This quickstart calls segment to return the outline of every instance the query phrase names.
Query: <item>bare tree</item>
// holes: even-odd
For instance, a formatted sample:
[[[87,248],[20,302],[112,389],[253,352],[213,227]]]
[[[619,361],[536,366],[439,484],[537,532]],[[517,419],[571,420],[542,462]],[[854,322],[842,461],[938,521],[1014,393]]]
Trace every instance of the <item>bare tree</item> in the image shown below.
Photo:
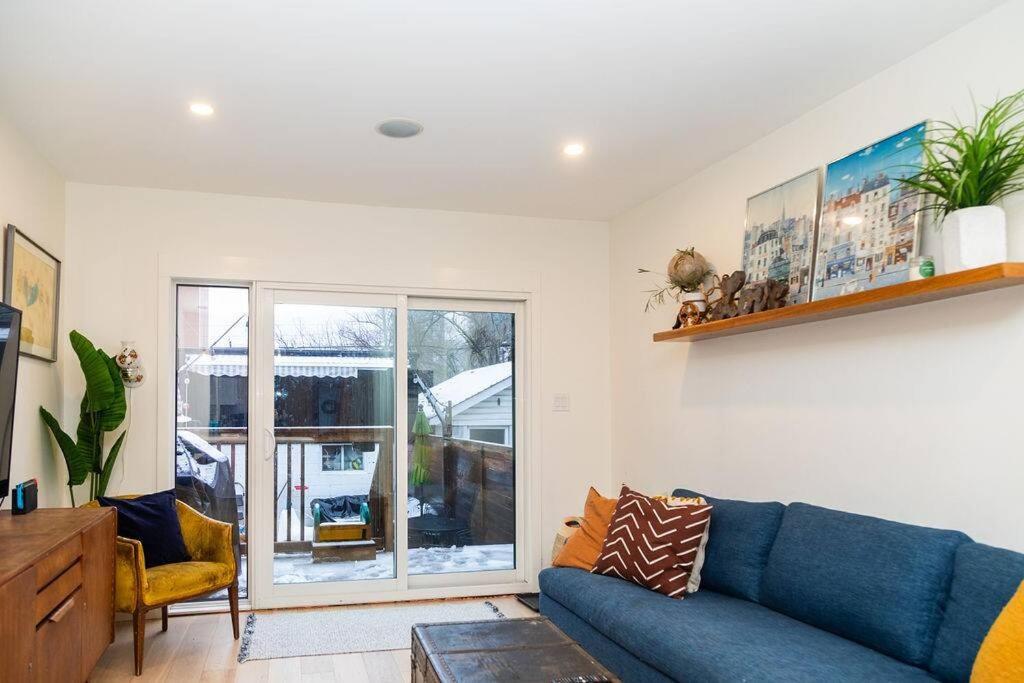
[[[435,384],[467,370],[512,360],[514,332],[513,315],[506,313],[411,310],[408,318],[409,366],[422,372],[429,371]],[[330,319],[318,325],[297,321],[286,330],[280,328],[274,332],[278,348],[295,349],[318,349],[343,353],[347,350],[394,355],[396,340],[395,312],[392,308],[358,310],[344,319]]]

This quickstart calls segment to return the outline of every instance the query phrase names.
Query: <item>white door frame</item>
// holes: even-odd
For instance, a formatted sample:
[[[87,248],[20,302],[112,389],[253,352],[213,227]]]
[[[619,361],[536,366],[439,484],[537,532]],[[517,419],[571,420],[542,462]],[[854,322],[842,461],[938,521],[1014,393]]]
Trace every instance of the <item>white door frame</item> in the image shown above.
[[[250,286],[250,348],[254,348],[252,337],[261,321],[256,293],[258,288],[382,294],[461,302],[518,302],[522,311],[517,326],[524,336],[517,349],[518,371],[522,373],[522,399],[516,419],[522,434],[515,455],[522,468],[523,492],[517,494],[517,524],[523,519],[522,563],[517,559],[517,576],[506,583],[488,572],[447,575],[467,581],[459,586],[437,585],[446,575],[418,577],[403,589],[354,593],[327,592],[300,596],[260,595],[250,564],[249,602],[255,609],[309,605],[344,604],[490,595],[535,591],[542,558],[541,505],[542,500],[540,347],[541,276],[527,271],[480,271],[428,266],[418,270],[353,266],[346,269],[349,284],[319,280],[316,273],[331,273],[330,277],[338,277],[327,259],[311,256],[309,262],[299,263],[263,258],[209,256],[201,254],[161,254],[154,284],[158,291],[158,339],[156,380],[158,395],[158,466],[154,485],[159,489],[173,488],[174,478],[176,284]],[[257,425],[250,423],[247,463],[251,468],[268,446],[257,434]],[[180,611],[223,610],[227,601],[183,606]],[[250,419],[257,414],[260,382],[250,382]],[[250,357],[250,372],[257,376],[259,359]]]

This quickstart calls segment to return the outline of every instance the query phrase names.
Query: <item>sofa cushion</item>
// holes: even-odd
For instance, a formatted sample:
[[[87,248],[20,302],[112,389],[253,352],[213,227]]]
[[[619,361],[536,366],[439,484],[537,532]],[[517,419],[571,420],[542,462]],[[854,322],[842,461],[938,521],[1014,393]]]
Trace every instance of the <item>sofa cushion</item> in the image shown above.
[[[845,637],[916,666],[928,665],[951,579],[956,549],[970,539],[963,533],[915,526],[798,503],[788,506],[768,560],[762,588],[762,604],[807,623]]]
[[[695,559],[702,543],[711,512],[709,505],[690,505],[673,508],[623,486],[599,557],[591,571],[595,573],[616,576],[678,599],[684,598]]]
[[[785,508],[780,502],[751,502],[716,498],[704,496],[713,507],[709,533],[701,575],[701,587],[753,601],[759,600],[762,575]],[[677,489],[673,495],[682,496],[704,495],[684,489]]]
[[[1002,683],[1007,680],[1018,681],[1024,680],[1024,583],[1022,583],[1015,594],[1001,612],[983,642],[973,665],[970,679],[971,683]]]
[[[542,593],[540,597],[540,612],[604,666],[628,683],[672,683],[672,680],[656,669],[635,657],[612,639],[599,632],[555,600]]]
[[[590,487],[584,508],[584,514],[575,533],[570,535],[559,553],[552,561],[552,566],[573,567],[588,570],[592,569],[600,554],[608,529],[609,524],[618,502],[617,498],[604,498],[595,488]]]
[[[558,603],[643,662],[675,680],[702,681],[781,680],[790,681],[917,681],[933,679],[925,672],[833,634],[823,631],[751,602],[704,589],[680,602],[619,579],[572,569],[552,568],[540,572],[542,612],[548,599]],[[549,610],[557,625],[558,610]]]
[[[952,681],[967,681],[980,646],[993,623],[1024,578],[1024,554],[976,543],[965,543],[957,549],[951,586],[944,616],[937,635],[929,669],[942,679]]]

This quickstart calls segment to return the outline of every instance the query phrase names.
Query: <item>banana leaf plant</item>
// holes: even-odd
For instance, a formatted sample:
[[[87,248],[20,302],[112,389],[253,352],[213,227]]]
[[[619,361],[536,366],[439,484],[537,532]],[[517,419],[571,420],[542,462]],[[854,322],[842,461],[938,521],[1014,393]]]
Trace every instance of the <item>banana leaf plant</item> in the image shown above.
[[[90,484],[90,500],[104,495],[127,432],[122,432],[106,455],[104,446],[105,434],[117,430],[123,422],[126,412],[125,388],[122,382],[120,371],[113,357],[98,349],[83,335],[73,330],[70,335],[71,345],[79,360],[86,383],[86,391],[81,403],[79,422],[75,440],[63,430],[54,416],[42,406],[40,412],[43,421],[52,433],[63,456],[68,470],[68,485],[74,507],[74,487],[83,484],[88,477]]]

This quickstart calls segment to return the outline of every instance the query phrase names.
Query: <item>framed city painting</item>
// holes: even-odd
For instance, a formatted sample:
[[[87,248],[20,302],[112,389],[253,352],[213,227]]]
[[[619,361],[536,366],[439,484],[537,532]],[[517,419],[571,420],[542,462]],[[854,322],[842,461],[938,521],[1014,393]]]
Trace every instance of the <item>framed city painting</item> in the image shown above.
[[[919,220],[922,196],[909,188],[904,188],[899,180],[915,173],[920,167],[927,124],[922,122],[829,164],[826,168],[821,215],[818,231],[813,301],[908,281],[909,262],[919,249]]]
[[[22,354],[51,362],[56,362],[60,277],[61,262],[21,232],[13,225],[7,225],[5,259],[4,302],[22,311],[22,326],[20,350]]]
[[[815,169],[763,192],[748,199],[743,247],[742,268],[747,274],[747,282],[760,282],[770,279],[790,285],[786,305],[804,303],[810,300],[815,244],[815,230],[821,192],[821,170]]]

